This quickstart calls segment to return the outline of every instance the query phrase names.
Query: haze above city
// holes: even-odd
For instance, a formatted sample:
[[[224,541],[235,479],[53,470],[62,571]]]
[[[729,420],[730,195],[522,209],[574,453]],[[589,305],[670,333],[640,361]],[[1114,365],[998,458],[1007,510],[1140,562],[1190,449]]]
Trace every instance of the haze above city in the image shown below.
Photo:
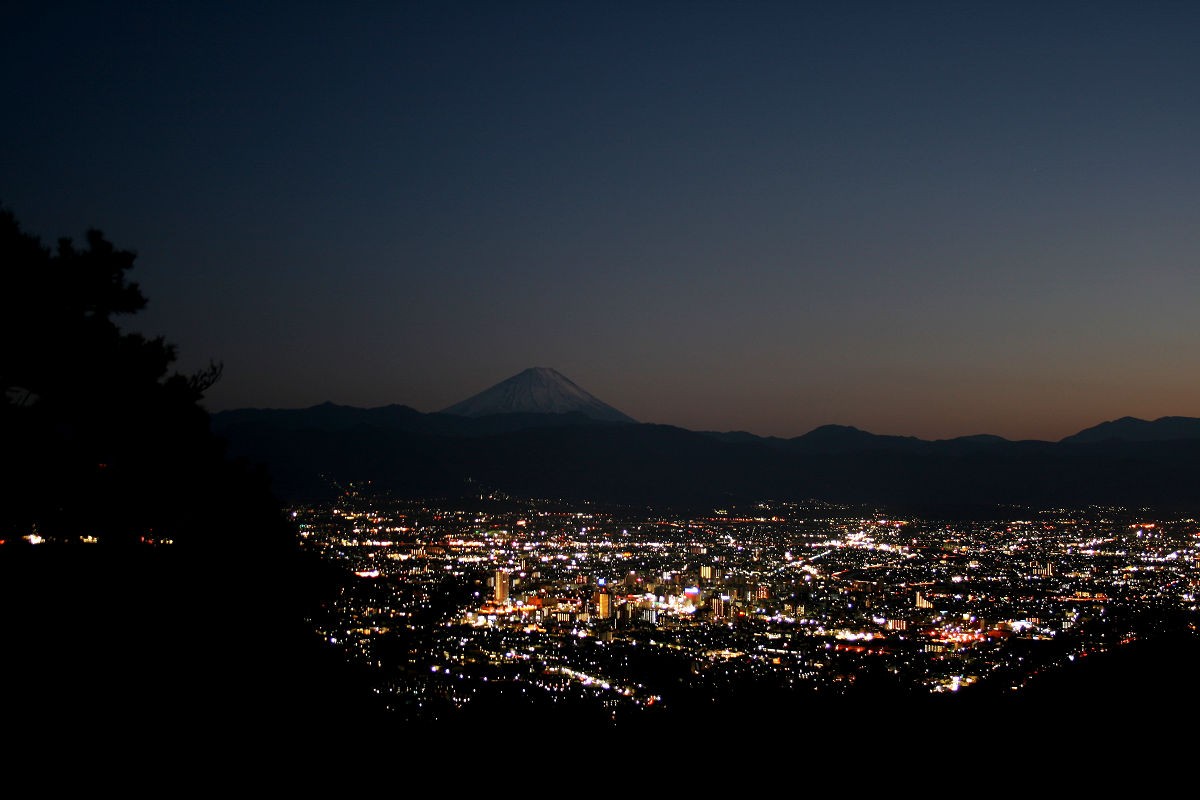
[[[1182,3],[950,3],[732,4],[411,3],[344,10],[317,4],[224,8],[204,4],[18,3],[0,14],[0,64],[10,78],[0,93],[11,124],[0,129],[0,203],[47,243],[95,227],[140,256],[132,273],[151,303],[129,326],[177,342],[184,370],[223,361],[224,378],[208,392],[208,408],[407,404],[423,412],[444,409],[530,366],[550,366],[638,421],[791,437],[831,422],[880,433],[942,438],[980,433],[1053,440],[1115,417],[1200,416],[1197,326],[1200,108],[1194,101],[1200,7]]]

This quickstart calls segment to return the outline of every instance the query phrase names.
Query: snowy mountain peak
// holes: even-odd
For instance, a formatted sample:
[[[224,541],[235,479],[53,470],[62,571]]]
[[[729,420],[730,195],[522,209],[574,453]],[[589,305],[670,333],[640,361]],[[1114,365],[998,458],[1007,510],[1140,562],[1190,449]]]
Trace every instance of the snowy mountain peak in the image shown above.
[[[497,414],[522,413],[557,414],[576,412],[597,420],[620,422],[636,421],[601,401],[552,368],[544,367],[531,367],[463,401],[444,409],[443,413],[472,417],[479,417]]]

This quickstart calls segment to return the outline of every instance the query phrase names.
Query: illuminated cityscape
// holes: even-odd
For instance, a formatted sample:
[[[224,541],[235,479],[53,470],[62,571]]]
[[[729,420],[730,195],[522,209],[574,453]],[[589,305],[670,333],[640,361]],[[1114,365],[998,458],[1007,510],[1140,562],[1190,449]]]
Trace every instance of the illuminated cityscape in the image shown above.
[[[115,3],[8,3],[3,15],[6,125],[0,126],[0,443],[0,674],[12,761],[39,779],[110,773],[173,795],[182,776],[242,777],[246,763],[272,769],[269,786],[328,781],[345,794],[379,786],[467,792],[461,777],[487,780],[487,792],[712,792],[726,767],[734,790],[879,791],[881,778],[922,793],[1080,789],[1082,776],[1127,777],[1152,791],[1187,766],[1200,707],[1200,352],[1198,231],[1200,2],[536,2],[263,3]]]
[[[347,578],[338,596],[313,623],[323,639],[363,669],[388,710],[405,720],[441,720],[500,702],[589,710],[619,722],[659,714],[773,699],[1019,694],[1032,681],[1087,658],[1174,630],[1194,631],[1200,582],[1200,520],[1149,515],[1127,508],[1050,509],[973,522],[901,517],[826,504],[766,503],[687,516],[644,509],[571,509],[552,502],[486,498],[475,509],[396,501],[351,492],[331,505],[293,508],[303,547],[342,566]]]

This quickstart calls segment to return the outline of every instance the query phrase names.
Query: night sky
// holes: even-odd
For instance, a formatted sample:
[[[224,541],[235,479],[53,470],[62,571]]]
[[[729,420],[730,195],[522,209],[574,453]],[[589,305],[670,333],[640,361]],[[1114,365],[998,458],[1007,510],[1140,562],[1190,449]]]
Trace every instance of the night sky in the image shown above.
[[[151,305],[126,325],[176,341],[185,371],[222,360],[225,378],[209,392],[207,407],[302,407],[324,401],[438,410],[530,366],[551,366],[639,421],[794,437],[826,422],[931,439],[978,433],[1053,440],[1109,418],[1200,414],[1200,2],[692,3],[64,3],[7,1],[0,13],[0,202],[47,242],[95,227],[140,255],[134,273]]]

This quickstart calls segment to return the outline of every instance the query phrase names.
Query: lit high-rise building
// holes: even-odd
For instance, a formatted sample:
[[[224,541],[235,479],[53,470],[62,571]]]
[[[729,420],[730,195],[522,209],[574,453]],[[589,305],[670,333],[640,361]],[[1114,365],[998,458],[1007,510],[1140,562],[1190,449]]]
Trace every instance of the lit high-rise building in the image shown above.
[[[609,619],[612,615],[612,595],[606,591],[601,591],[595,596],[595,600],[597,609],[597,616],[601,619]]]

